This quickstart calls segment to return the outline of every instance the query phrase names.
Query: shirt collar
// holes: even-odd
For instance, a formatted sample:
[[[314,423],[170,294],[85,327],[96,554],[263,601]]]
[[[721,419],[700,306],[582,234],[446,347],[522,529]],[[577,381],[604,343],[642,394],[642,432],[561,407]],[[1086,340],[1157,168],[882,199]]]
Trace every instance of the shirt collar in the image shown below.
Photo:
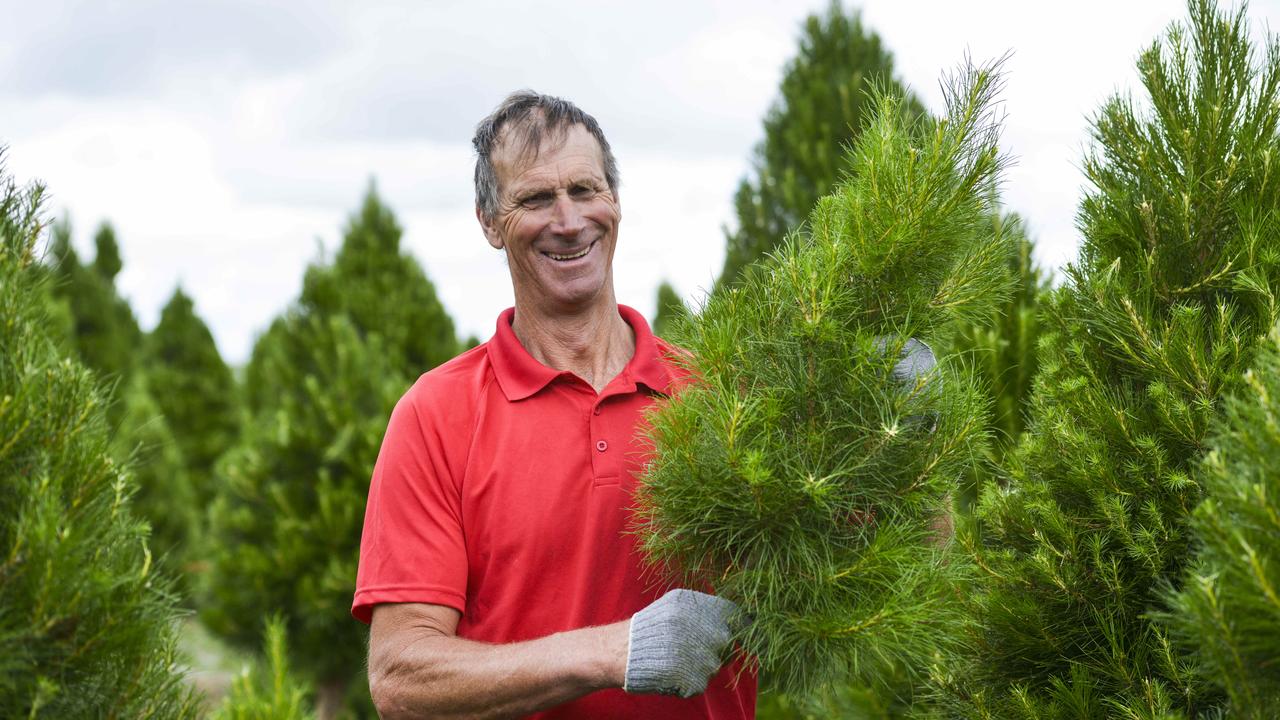
[[[573,376],[567,371],[560,371],[544,365],[530,355],[515,335],[512,326],[516,308],[508,308],[499,315],[495,334],[488,343],[488,354],[499,385],[508,400],[516,401],[531,397],[560,376]],[[676,374],[662,358],[672,350],[655,337],[642,314],[628,306],[618,305],[619,316],[632,328],[635,338],[635,353],[622,372],[623,378],[643,385],[665,395],[670,393]]]

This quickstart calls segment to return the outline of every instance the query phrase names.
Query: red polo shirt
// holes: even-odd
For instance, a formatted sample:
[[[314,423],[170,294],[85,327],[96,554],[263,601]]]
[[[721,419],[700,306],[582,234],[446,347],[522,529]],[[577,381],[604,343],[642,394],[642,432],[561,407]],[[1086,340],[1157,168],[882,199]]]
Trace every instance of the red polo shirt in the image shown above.
[[[671,586],[653,586],[653,574],[645,572],[630,525],[632,497],[648,453],[637,430],[647,406],[685,384],[682,373],[665,358],[672,348],[653,335],[641,314],[620,304],[619,313],[635,334],[635,356],[600,394],[578,376],[542,365],[525,350],[512,331],[513,308],[501,313],[494,338],[422,376],[395,406],[374,470],[365,518],[353,615],[368,623],[374,604],[392,602],[434,603],[460,610],[458,636],[493,643],[507,643],[624,620],[662,595]],[[689,700],[606,689],[534,716],[545,718],[754,718],[756,682],[747,672],[734,685],[736,662],[713,678],[706,693]]]

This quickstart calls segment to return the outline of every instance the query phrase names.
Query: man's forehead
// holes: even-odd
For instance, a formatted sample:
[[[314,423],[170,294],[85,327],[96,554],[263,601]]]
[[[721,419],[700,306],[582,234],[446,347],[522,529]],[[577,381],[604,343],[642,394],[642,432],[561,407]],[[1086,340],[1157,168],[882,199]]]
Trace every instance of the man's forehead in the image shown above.
[[[603,172],[603,153],[596,138],[581,124],[568,124],[563,126],[534,128],[511,125],[503,127],[498,136],[492,160],[499,173],[509,177],[535,167],[572,144],[585,148],[589,146],[595,168]]]

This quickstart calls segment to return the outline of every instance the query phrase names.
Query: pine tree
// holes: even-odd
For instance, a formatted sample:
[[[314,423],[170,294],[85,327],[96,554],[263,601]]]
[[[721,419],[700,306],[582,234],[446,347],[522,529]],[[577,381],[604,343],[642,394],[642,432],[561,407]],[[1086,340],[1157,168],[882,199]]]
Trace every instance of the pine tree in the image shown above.
[[[52,288],[56,298],[65,303],[73,322],[72,343],[81,360],[110,383],[121,386],[127,384],[134,369],[138,349],[142,343],[143,335],[127,301],[118,294],[113,281],[122,266],[113,228],[104,223],[95,235],[96,257],[90,265],[82,265],[72,247],[70,222],[64,220],[54,226],[51,256],[53,260],[54,279]],[[122,410],[117,406],[110,411],[112,422],[118,422]]]
[[[308,685],[292,673],[288,659],[286,622],[277,615],[264,622],[264,664],[247,668],[233,681],[228,695],[210,716],[211,720],[310,720],[315,716],[307,710]]]
[[[167,569],[180,573],[189,559],[190,546],[205,505],[196,497],[181,449],[149,383],[149,373],[135,373],[128,386],[124,387],[118,405],[123,410],[118,429],[113,435],[112,456],[131,464],[136,482],[136,493],[133,498],[134,510],[151,525],[150,548]],[[187,587],[183,582],[184,595]]]
[[[120,717],[195,718],[195,704],[176,671],[173,623],[176,614],[166,578],[151,564],[146,525],[135,518],[129,499],[134,487],[130,466],[114,463],[108,450],[111,439],[105,415],[106,397],[100,380],[81,364],[60,354],[47,329],[40,289],[34,284],[48,277],[35,266],[35,246],[41,227],[39,187],[19,191],[0,165],[0,377],[0,716],[30,718]]]
[[[371,183],[358,215],[352,218],[346,230],[343,244],[332,265],[313,265],[306,273],[300,304],[306,311],[322,316],[347,315],[362,335],[376,333],[396,352],[392,365],[414,376],[453,357],[459,349],[452,322],[419,264],[400,250],[402,231],[391,210],[382,203]]]
[[[1181,592],[1172,597],[1172,609],[1166,618],[1214,684],[1227,693],[1229,717],[1256,720],[1272,719],[1280,705],[1280,666],[1276,662],[1276,649],[1280,647],[1280,371],[1280,326],[1275,326],[1245,379],[1247,387],[1227,402],[1224,417],[1215,423],[1209,455],[1199,474],[1207,495],[1192,521],[1200,551]]]
[[[1150,614],[1160,607],[1161,588],[1180,579],[1191,555],[1187,521],[1202,492],[1194,476],[1222,397],[1239,384],[1258,340],[1276,321],[1280,284],[1280,202],[1275,165],[1280,154],[1280,45],[1270,39],[1260,65],[1248,37],[1244,9],[1221,15],[1209,0],[1191,0],[1189,26],[1177,25],[1139,56],[1138,66],[1150,107],[1140,108],[1126,96],[1109,101],[1094,121],[1095,148],[1083,165],[1091,185],[1078,214],[1085,243],[1046,311],[1029,429],[1009,460],[1007,485],[985,487],[979,512],[982,534],[971,548],[983,579],[974,589],[974,653],[969,663],[938,676],[957,701],[955,713],[976,717],[1200,717],[1218,702]]]
[[[103,222],[95,235],[95,258],[92,265],[92,270],[106,282],[113,285],[116,277],[122,268],[123,264],[120,255],[114,229],[109,223]]]
[[[825,15],[809,15],[803,26],[796,55],[785,67],[779,94],[764,121],[765,138],[756,150],[752,177],[741,182],[734,198],[738,228],[727,235],[726,260],[716,287],[736,281],[745,266],[766,256],[791,231],[805,221],[819,199],[833,191],[845,172],[844,152],[871,121],[875,108],[868,93],[875,88],[906,97],[900,108],[911,119],[925,116],[925,107],[894,80],[892,58],[875,33],[864,27],[857,12],[845,13],[838,0],[832,0]]]
[[[792,234],[769,262],[747,269],[740,284],[712,296],[703,310],[673,340],[692,354],[691,369],[699,380],[653,414],[651,436],[656,451],[639,496],[643,545],[654,563],[672,568],[691,587],[708,587],[739,604],[748,622],[736,636],[743,648],[759,659],[763,677],[780,690],[802,692],[848,680],[887,693],[900,692],[902,675],[917,677],[948,646],[955,616],[949,599],[955,570],[932,527],[957,471],[982,451],[985,422],[977,388],[948,357],[933,369],[903,367],[909,337],[935,342],[964,322],[987,316],[1008,291],[1007,244],[991,230],[992,197],[1001,166],[990,107],[999,82],[992,69],[969,70],[947,86],[947,115],[936,123],[911,122],[902,97],[880,96],[875,115],[849,157],[848,182],[816,206],[805,231]]]
[[[657,306],[652,328],[654,333],[660,337],[664,337],[674,330],[675,323],[688,316],[688,310],[680,296],[669,282],[663,280],[657,291]]]
[[[194,501],[202,508],[212,496],[210,477],[215,462],[233,443],[239,430],[240,414],[238,391],[230,370],[221,357],[209,329],[196,313],[193,301],[178,287],[161,313],[160,320],[145,341],[145,361],[147,381],[156,404],[164,417],[190,474]]]
[[[364,673],[365,631],[349,614],[364,508],[372,469],[392,407],[414,378],[457,351],[453,327],[420,266],[399,249],[400,228],[372,191],[348,227],[342,246],[332,263],[318,262],[307,270],[301,299],[257,341],[247,373],[253,416],[241,440],[219,466],[219,494],[211,509],[207,551],[211,569],[201,578],[205,599],[202,615],[211,629],[242,647],[256,647],[263,613],[287,615],[293,665],[317,683],[323,717],[339,704],[347,686]]]

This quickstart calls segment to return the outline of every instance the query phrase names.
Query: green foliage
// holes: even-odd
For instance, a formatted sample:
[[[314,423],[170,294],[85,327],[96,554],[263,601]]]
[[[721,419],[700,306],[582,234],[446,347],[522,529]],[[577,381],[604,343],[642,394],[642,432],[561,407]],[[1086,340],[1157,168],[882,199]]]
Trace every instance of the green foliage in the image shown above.
[[[948,86],[947,117],[926,126],[907,121],[903,98],[879,96],[876,114],[849,157],[848,181],[815,208],[806,234],[794,233],[767,264],[751,266],[740,284],[716,295],[673,339],[691,352],[699,381],[653,414],[651,435],[656,451],[641,491],[642,542],[652,561],[671,565],[693,588],[706,584],[738,603],[751,622],[737,635],[744,649],[759,658],[763,676],[780,690],[802,692],[847,678],[890,695],[902,687],[895,678],[917,675],[949,647],[956,617],[948,597],[960,566],[949,562],[931,527],[958,470],[983,451],[983,409],[975,387],[949,359],[911,384],[894,380],[894,368],[908,336],[936,342],[959,322],[989,315],[1008,290],[1007,244],[990,230],[991,199],[1001,166],[990,108],[999,82],[992,69],[969,70]]]
[[[877,108],[870,94],[873,89],[906,97],[898,109],[911,119],[925,116],[925,108],[893,79],[893,59],[876,34],[864,27],[858,14],[844,12],[838,0],[833,0],[824,16],[815,14],[805,19],[796,56],[785,67],[779,94],[764,121],[765,138],[756,151],[753,176],[741,182],[735,196],[737,229],[727,236],[726,260],[716,287],[734,282],[747,265],[764,257],[792,230],[804,222],[819,199],[834,190],[846,168],[842,161],[845,150],[871,121]]]
[[[116,277],[122,268],[122,262],[114,230],[109,223],[104,222],[95,235],[95,258],[91,267],[93,271],[107,283],[113,284]]]
[[[379,334],[387,345],[395,350],[392,365],[415,376],[453,357],[459,350],[453,323],[436,295],[434,287],[418,263],[399,249],[402,232],[391,210],[382,204],[371,184],[359,213],[349,221],[342,246],[331,265],[315,264],[307,270],[299,305],[307,312],[323,316],[347,315],[362,335]]]
[[[147,379],[154,400],[165,419],[190,474],[193,500],[203,508],[211,497],[210,476],[215,462],[235,441],[239,428],[240,416],[238,392],[230,370],[221,357],[209,329],[196,313],[191,299],[178,287],[162,311],[159,322],[146,339],[145,348]]]
[[[1187,648],[1194,653],[1210,680],[1227,693],[1231,718],[1271,719],[1280,705],[1280,666],[1276,661],[1276,649],[1280,647],[1280,401],[1280,326],[1275,326],[1245,379],[1247,388],[1227,401],[1225,416],[1214,424],[1211,448],[1200,473],[1207,497],[1196,513],[1192,524],[1201,549],[1182,590],[1171,598],[1172,611],[1167,617]]]
[[[112,447],[113,456],[127,461],[133,469],[137,487],[133,500],[134,510],[149,522],[152,530],[149,545],[155,555],[163,558],[172,570],[181,570],[186,560],[203,507],[195,496],[182,452],[148,382],[149,373],[135,373],[133,380],[124,388],[121,400],[122,416],[118,430],[113,434]]]
[[[993,447],[999,456],[1016,444],[1024,429],[1036,367],[1036,346],[1039,335],[1038,307],[1047,297],[1050,287],[1046,273],[1035,263],[1033,256],[1034,245],[1028,236],[1021,218],[1012,213],[993,215],[994,232],[1007,236],[1015,249],[1009,259],[1011,273],[1016,280],[1013,293],[991,318],[984,322],[963,326],[951,346],[969,362],[991,397],[991,423],[994,433]]]
[[[1011,213],[996,213],[992,215],[993,231],[1005,237],[1015,250],[1009,257],[1009,268],[1015,280],[1014,292],[989,319],[961,326],[948,341],[948,350],[958,355],[978,379],[988,398],[992,441],[990,457],[966,470],[954,497],[954,503],[962,521],[970,518],[982,485],[997,481],[1006,454],[1016,446],[1025,427],[1037,364],[1037,345],[1040,334],[1039,310],[1047,300],[1050,287],[1045,274],[1034,262],[1033,246],[1020,217]]]
[[[175,669],[173,621],[176,615],[167,580],[152,567],[145,524],[134,517],[129,499],[134,485],[130,467],[114,463],[108,450],[111,441],[105,414],[106,395],[95,375],[79,363],[62,356],[48,333],[38,282],[45,276],[35,265],[35,246],[41,227],[39,186],[20,191],[0,168],[0,716],[30,718],[194,718],[195,705]]]
[[[1041,319],[1045,324],[1028,432],[1009,460],[1007,485],[985,487],[979,512],[982,533],[971,549],[984,577],[972,596],[979,627],[970,664],[949,673],[958,711],[974,717],[1175,717],[1209,712],[1217,702],[1149,613],[1160,605],[1160,588],[1181,578],[1191,553],[1187,522],[1202,493],[1194,478],[1223,395],[1238,385],[1259,339],[1277,320],[1276,292],[1280,289],[1280,196],[1275,165],[1280,157],[1280,45],[1270,39],[1260,66],[1250,44],[1243,10],[1221,15],[1208,0],[1191,0],[1189,27],[1175,26],[1141,55],[1138,65],[1150,102],[1145,112],[1121,96],[1108,102],[1094,121],[1095,150],[1083,165],[1092,186],[1079,211],[1084,247]]]
[[[687,317],[689,312],[680,296],[669,282],[663,281],[660,285],[657,292],[657,309],[652,328],[653,332],[660,337],[665,337],[674,330],[674,324],[680,320]]]
[[[368,483],[392,407],[414,378],[458,349],[453,330],[421,268],[399,249],[399,229],[390,213],[371,192],[349,226],[344,243],[332,264],[317,263],[308,270],[301,299],[257,341],[248,370],[252,418],[241,440],[218,466],[219,491],[210,511],[206,553],[211,567],[202,577],[203,617],[210,629],[242,647],[256,646],[262,614],[276,612],[287,615],[293,664],[329,698],[364,670],[365,630],[349,616]]]
[[[98,255],[93,263],[87,266],[81,264],[71,245],[71,228],[67,220],[54,224],[51,252],[53,275],[52,288],[55,298],[65,304],[72,321],[71,345],[82,361],[112,384],[126,385],[135,367],[137,351],[142,342],[143,335],[127,301],[118,294],[114,284],[121,262],[114,232],[106,223],[99,230],[95,239]],[[120,408],[112,407],[111,422],[119,422]]]
[[[264,643],[265,665],[247,667],[232,683],[229,694],[210,716],[210,720],[310,720],[315,717],[307,708],[307,697],[310,693],[309,685],[294,675],[288,665],[286,622],[277,615],[264,622]]]

